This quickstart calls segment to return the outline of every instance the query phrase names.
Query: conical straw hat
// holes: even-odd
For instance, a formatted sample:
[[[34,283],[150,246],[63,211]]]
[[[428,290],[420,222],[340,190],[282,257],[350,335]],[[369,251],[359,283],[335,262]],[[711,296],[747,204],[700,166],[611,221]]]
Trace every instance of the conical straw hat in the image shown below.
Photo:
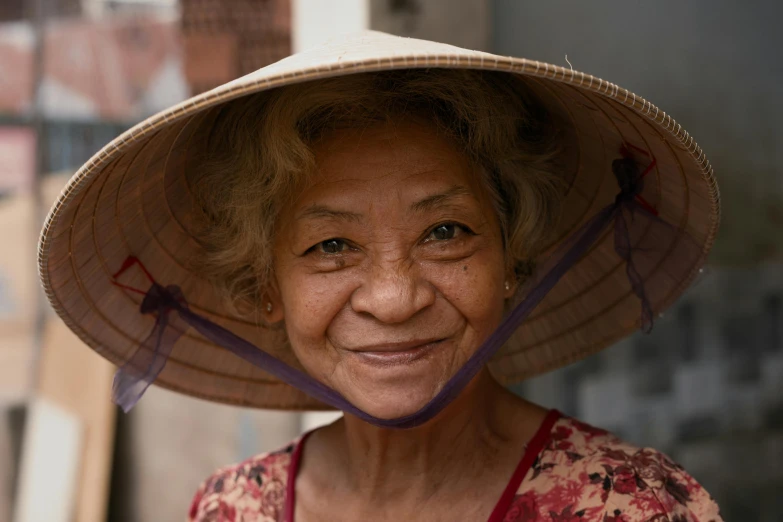
[[[522,77],[550,111],[565,123],[568,186],[562,219],[553,247],[615,198],[618,188],[610,166],[625,143],[647,152],[656,164],[645,180],[645,199],[677,231],[659,262],[640,273],[644,279],[656,278],[649,298],[654,310],[664,310],[682,293],[700,269],[713,242],[719,220],[719,194],[709,162],[689,134],[666,113],[639,96],[593,76],[549,64],[467,50],[443,44],[370,32],[347,37],[290,57],[186,101],[147,119],[108,144],[72,177],[47,218],[39,246],[39,273],[52,307],[84,342],[119,367],[129,359],[154,326],[155,317],[138,312],[143,297],[113,284],[112,276],[129,255],[137,256],[159,283],[179,285],[192,309],[292,365],[299,366],[281,330],[271,330],[225,312],[214,288],[202,277],[188,268],[201,249],[193,237],[194,210],[186,174],[192,151],[199,149],[209,129],[210,109],[240,97],[286,85],[361,72],[411,68],[457,68],[501,71]],[[613,235],[607,232],[571,269],[495,357],[490,367],[500,381],[508,384],[553,369],[592,354],[622,338],[639,326],[640,304],[629,283],[624,262],[615,252]],[[156,384],[193,396],[235,405],[287,409],[319,409],[323,405],[188,329],[178,340]],[[686,238],[696,253],[685,261],[676,258],[680,238]],[[150,282],[138,271],[128,274],[124,284],[146,289]]]

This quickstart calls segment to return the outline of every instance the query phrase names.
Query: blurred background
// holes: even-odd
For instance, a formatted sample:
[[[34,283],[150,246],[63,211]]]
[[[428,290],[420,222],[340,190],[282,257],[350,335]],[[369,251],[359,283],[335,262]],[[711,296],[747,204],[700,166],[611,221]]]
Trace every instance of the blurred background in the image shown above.
[[[659,321],[651,335],[636,335],[590,359],[519,385],[519,394],[614,431],[636,444],[654,446],[678,460],[716,497],[728,522],[783,522],[783,147],[781,86],[783,82],[783,4],[772,1],[709,0],[638,2],[612,0],[213,0],[0,0],[0,241],[0,430],[0,522],[127,522],[183,520],[196,487],[216,468],[282,445],[306,429],[334,418],[329,414],[256,411],[213,404],[153,388],[128,416],[118,412],[109,400],[113,368],[81,344],[50,310],[36,280],[36,243],[45,214],[70,175],[104,144],[138,121],[170,105],[340,33],[369,28],[559,64],[606,78],[642,95],[670,113],[692,133],[713,162],[723,193],[724,221],[708,269],[685,297]]]

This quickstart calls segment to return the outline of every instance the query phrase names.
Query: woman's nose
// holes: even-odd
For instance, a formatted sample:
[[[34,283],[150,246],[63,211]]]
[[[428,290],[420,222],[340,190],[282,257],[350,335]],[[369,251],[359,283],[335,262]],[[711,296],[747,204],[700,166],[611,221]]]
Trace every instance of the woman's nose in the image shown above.
[[[385,323],[401,323],[412,317],[421,310],[434,303],[435,297],[435,291],[430,283],[421,279],[415,267],[402,267],[374,266],[364,283],[354,292],[351,298],[351,305],[354,312],[370,314],[378,320]]]

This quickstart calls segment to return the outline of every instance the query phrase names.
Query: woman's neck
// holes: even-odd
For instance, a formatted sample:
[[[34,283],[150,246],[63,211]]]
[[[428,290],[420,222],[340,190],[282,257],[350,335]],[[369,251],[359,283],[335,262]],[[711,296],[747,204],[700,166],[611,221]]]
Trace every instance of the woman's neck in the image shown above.
[[[319,465],[315,472],[325,480],[327,472],[332,486],[347,491],[373,505],[396,504],[431,498],[447,485],[449,491],[460,491],[460,481],[469,487],[487,473],[498,475],[498,467],[513,469],[523,452],[524,445],[535,432],[546,414],[545,410],[516,397],[501,386],[485,370],[438,416],[420,427],[404,430],[378,428],[350,415],[317,433],[307,444],[314,447],[308,452]]]

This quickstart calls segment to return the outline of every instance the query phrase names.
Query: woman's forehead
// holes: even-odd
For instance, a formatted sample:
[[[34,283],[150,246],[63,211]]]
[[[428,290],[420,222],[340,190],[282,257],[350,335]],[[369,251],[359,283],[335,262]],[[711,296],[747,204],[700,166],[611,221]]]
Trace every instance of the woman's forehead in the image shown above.
[[[464,154],[432,127],[415,122],[404,121],[386,123],[364,129],[352,129],[333,131],[313,146],[316,170],[310,184],[298,199],[298,206],[312,204],[314,200],[329,199],[338,200],[358,195],[362,197],[395,196],[409,203],[439,194],[467,196],[472,194],[478,199],[482,199],[482,186],[476,175],[476,169]]]

